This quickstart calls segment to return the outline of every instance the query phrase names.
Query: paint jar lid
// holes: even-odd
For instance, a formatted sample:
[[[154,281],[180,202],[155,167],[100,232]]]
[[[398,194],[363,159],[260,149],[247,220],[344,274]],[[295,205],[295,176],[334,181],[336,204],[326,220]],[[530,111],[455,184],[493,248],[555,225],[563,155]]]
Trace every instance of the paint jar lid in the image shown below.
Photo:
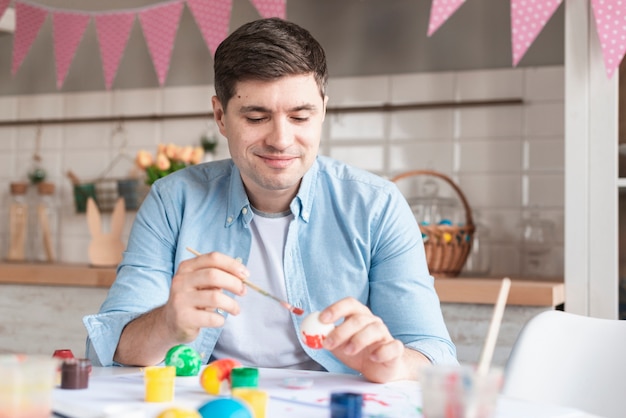
[[[231,370],[231,389],[247,387],[248,388],[257,388],[258,386],[259,372],[257,368],[245,367],[236,367]]]
[[[171,379],[175,378],[176,374],[176,368],[173,366],[149,366],[144,369],[144,377],[147,379]]]
[[[69,349],[59,349],[55,350],[52,356],[54,358],[65,359],[74,358],[73,352]]]
[[[331,418],[362,418],[362,413],[363,395],[359,393],[341,392],[339,393],[331,393]]]

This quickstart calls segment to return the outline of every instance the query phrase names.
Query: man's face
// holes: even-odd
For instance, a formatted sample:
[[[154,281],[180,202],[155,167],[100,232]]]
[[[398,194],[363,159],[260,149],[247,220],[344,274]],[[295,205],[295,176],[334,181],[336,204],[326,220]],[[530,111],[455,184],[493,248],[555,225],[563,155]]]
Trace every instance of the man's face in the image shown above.
[[[225,109],[216,97],[213,97],[213,108],[220,131],[228,140],[229,150],[233,160],[239,169],[253,204],[262,211],[263,201],[280,196],[291,199],[297,192],[302,177],[314,162],[319,148],[322,124],[325,114],[326,98],[322,98],[313,75],[284,76],[274,81],[251,80],[238,82],[233,96]]]

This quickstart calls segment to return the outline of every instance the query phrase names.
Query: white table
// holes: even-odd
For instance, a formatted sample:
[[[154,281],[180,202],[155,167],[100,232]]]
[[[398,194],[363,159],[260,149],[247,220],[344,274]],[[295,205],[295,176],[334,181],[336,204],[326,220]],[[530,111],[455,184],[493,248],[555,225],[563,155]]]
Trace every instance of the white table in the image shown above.
[[[260,389],[267,391],[270,397],[267,418],[293,417],[306,418],[330,417],[329,400],[331,392],[358,392],[365,394],[364,417],[386,417],[421,418],[421,395],[418,382],[404,381],[382,384],[369,383],[360,377],[320,372],[271,369],[260,369]],[[55,389],[53,395],[53,409],[57,415],[70,418],[153,418],[166,408],[175,406],[195,409],[214,398],[205,392],[200,385],[198,376],[176,378],[175,400],[171,403],[144,403],[145,390],[141,370],[136,368],[117,368],[94,368],[88,389],[78,390]],[[502,397],[498,403],[497,418],[589,418],[593,416],[576,410],[552,405],[544,405]],[[313,381],[310,389],[289,389],[284,384],[286,378],[295,378]]]

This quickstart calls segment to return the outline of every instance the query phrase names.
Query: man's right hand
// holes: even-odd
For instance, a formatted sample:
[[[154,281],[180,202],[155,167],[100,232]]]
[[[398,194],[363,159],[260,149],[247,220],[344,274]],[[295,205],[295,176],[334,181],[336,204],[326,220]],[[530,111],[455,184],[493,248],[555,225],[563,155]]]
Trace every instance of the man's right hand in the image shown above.
[[[166,304],[139,317],[127,324],[121,335],[114,358],[116,362],[127,365],[146,366],[160,363],[169,349],[175,345],[194,341],[202,328],[222,327],[225,321],[222,311],[236,316],[240,310],[238,302],[223,292],[228,291],[240,296],[245,295],[246,287],[242,280],[250,276],[247,268],[238,260],[220,253],[212,252],[180,262],[178,270],[172,279],[169,298]]]

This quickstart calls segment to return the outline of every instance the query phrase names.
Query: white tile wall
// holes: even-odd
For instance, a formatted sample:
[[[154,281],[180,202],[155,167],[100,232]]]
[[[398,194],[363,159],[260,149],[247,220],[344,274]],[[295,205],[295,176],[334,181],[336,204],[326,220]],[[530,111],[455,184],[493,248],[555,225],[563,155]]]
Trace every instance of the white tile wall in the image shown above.
[[[411,74],[333,79],[328,83],[329,109],[345,106],[361,106],[518,98],[524,101],[519,105],[451,107],[384,112],[329,113],[325,122],[321,152],[387,177],[411,169],[434,169],[449,175],[458,183],[470,202],[476,219],[489,227],[493,275],[516,275],[522,272],[521,222],[533,208],[556,224],[556,240],[545,276],[561,275],[563,271],[564,72],[562,67],[533,68]],[[71,168],[80,178],[93,179],[104,172],[106,176],[124,177],[134,170],[132,160],[138,149],[154,150],[158,143],[196,144],[207,129],[217,132],[206,120],[189,118],[158,121],[124,122],[124,135],[113,135],[116,123],[42,125],[41,154],[50,179],[57,183],[60,208],[61,258],[67,262],[86,263],[89,238],[84,215],[74,213],[71,184],[64,173]],[[72,117],[119,116],[210,112],[213,86],[191,86],[175,88],[39,95],[0,98],[0,120]],[[37,126],[0,127],[0,188],[3,201],[7,202],[9,182],[26,178],[35,149]],[[227,143],[220,137],[218,158],[228,157]],[[0,226],[3,254],[6,250],[6,221]],[[125,232],[126,237],[135,213],[129,213]],[[442,187],[442,195],[454,196],[453,192]],[[2,205],[0,212],[6,220],[6,205]],[[405,189],[420,190],[413,186]]]

